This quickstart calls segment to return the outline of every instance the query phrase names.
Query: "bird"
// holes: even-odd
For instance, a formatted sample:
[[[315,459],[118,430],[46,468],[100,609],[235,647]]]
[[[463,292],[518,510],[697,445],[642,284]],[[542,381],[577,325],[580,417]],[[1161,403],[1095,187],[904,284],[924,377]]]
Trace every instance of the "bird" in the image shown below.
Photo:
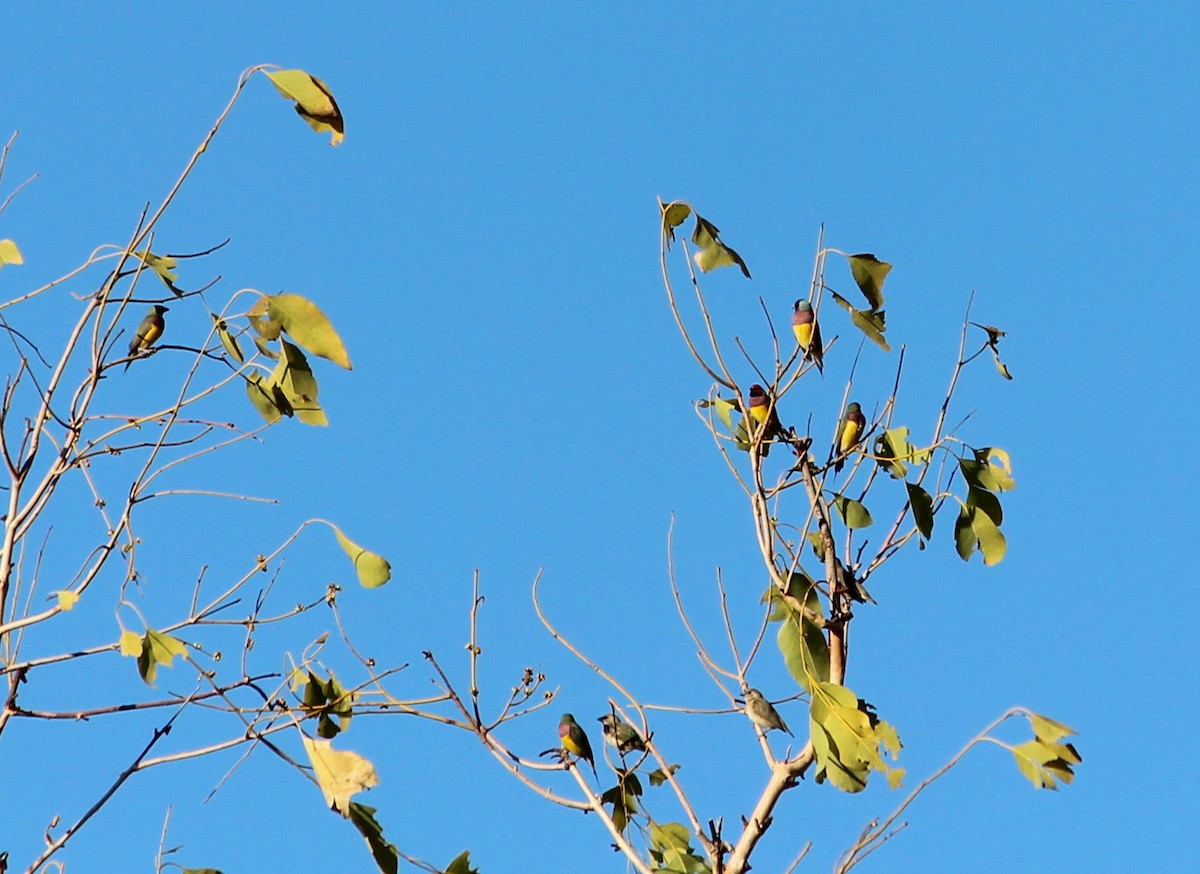
[[[605,741],[616,748],[622,754],[632,751],[645,751],[645,744],[637,730],[611,713],[597,719],[603,726],[603,733]]]
[[[835,472],[840,472],[844,465],[846,455],[855,447],[861,438],[866,425],[866,421],[859,403],[851,402],[839,423],[833,446],[833,453],[836,457],[834,468]]]
[[[598,779],[591,745],[583,729],[578,724],[572,714],[566,712],[561,718],[558,729],[562,749],[571,754],[587,761]]]
[[[167,307],[160,305],[153,305],[148,311],[146,315],[138,325],[128,348],[130,359],[125,365],[126,371],[133,360],[141,351],[150,347],[161,337],[165,328],[163,313],[169,311]]]
[[[756,426],[762,426],[762,436],[760,444],[760,453],[762,457],[768,457],[770,449],[770,440],[785,436],[785,432],[770,397],[762,386],[756,383],[752,385],[749,390],[748,411]]]
[[[823,374],[823,345],[820,332],[820,328],[810,302],[805,299],[800,299],[795,302],[792,320],[792,328],[798,344],[808,358],[812,360],[819,372]]]
[[[770,702],[766,700],[758,690],[749,687],[745,693],[745,712],[750,721],[762,729],[764,733],[772,729],[781,730],[790,735],[792,733],[782,718]]]

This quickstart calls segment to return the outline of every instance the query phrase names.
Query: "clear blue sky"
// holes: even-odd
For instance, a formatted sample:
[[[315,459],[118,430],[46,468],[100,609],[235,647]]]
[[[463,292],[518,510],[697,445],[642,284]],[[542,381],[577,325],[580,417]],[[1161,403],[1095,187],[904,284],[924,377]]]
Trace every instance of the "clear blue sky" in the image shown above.
[[[677,573],[691,608],[719,648],[714,581],[718,565],[749,628],[764,584],[743,502],[690,407],[709,387],[677,338],[658,278],[656,196],[691,200],[751,265],[752,283],[724,270],[706,283],[718,319],[764,349],[755,296],[784,311],[807,285],[818,224],[832,245],[889,259],[889,336],[910,346],[902,419],[927,430],[947,381],[969,292],[978,318],[1009,330],[1003,349],[1016,381],[1003,384],[985,361],[961,387],[970,438],[1011,452],[1019,487],[1006,501],[1009,558],[995,570],[955,558],[945,520],[929,551],[896,562],[857,621],[848,683],[901,731],[912,786],[1009,705],[1024,704],[1076,727],[1085,761],[1073,788],[1037,794],[1000,749],[982,748],[909,811],[910,826],[861,871],[1181,870],[1193,863],[1197,768],[1182,745],[1195,718],[1194,486],[1186,455],[1196,425],[1190,271],[1200,233],[1197,162],[1200,17],[1190,4],[1006,4],[992,11],[960,4],[772,4],[743,12],[728,4],[389,4],[254,6],[219,2],[185,9],[149,3],[9,5],[0,64],[0,137],[20,129],[4,185],[41,174],[0,219],[28,262],[0,273],[4,298],[71,268],[99,244],[126,241],[143,202],[161,198],[228,98],[242,68],[266,62],[307,69],[330,84],[348,121],[337,150],[304,128],[264,79],[253,83],[158,234],[176,252],[234,241],[180,284],[223,275],[216,302],[244,287],[301,292],[319,302],[349,344],[354,373],[319,369],[328,430],[288,423],[198,473],[206,482],[283,499],[268,509],[198,500],[145,523],[148,615],[163,617],[205,564],[232,572],[310,515],[326,516],[393,561],[395,581],[377,594],[354,589],[332,540],[315,533],[303,540],[280,582],[306,601],[337,578],[364,650],[383,662],[411,662],[395,689],[417,697],[431,690],[421,650],[432,649],[461,677],[472,569],[483,573],[484,695],[497,707],[526,664],[547,673],[562,700],[506,738],[527,755],[551,745],[559,712],[598,717],[609,690],[540,631],[528,599],[534,572],[544,566],[543,600],[560,629],[651,702],[721,707],[672,609],[665,575],[667,526],[675,513]],[[345,743],[376,761],[383,783],[365,797],[403,851],[443,864],[466,847],[482,871],[614,871],[622,866],[595,819],[547,805],[501,773],[470,738],[397,717],[356,723]],[[152,861],[167,804],[181,863],[231,872],[329,864],[350,854],[349,870],[371,870],[361,839],[275,758],[259,754],[202,804],[233,758],[139,776],[68,848],[69,870],[144,870]],[[20,865],[55,812],[72,819],[144,741],[153,722],[17,727],[0,744],[0,843]],[[726,717],[663,718],[656,731],[705,816],[736,825],[766,775],[744,720]],[[808,783],[784,797],[755,869],[780,871],[807,839],[816,845],[804,870],[823,870],[864,824],[901,801],[881,786],[853,798]],[[149,693],[116,656],[95,669],[87,700],[137,701]],[[850,342],[811,396],[818,418],[838,403]],[[171,314],[172,337],[203,336],[207,315],[184,304]],[[867,352],[863,385],[888,387],[895,358]],[[792,691],[785,672],[762,659],[758,682],[774,698]],[[31,685],[25,706],[70,706],[70,695]],[[159,357],[138,367],[149,391],[170,392]],[[219,415],[254,421],[241,393],[231,390]],[[57,529],[64,539],[89,531],[67,511]],[[116,634],[110,613],[85,642]],[[132,399],[128,383],[110,388],[116,408]],[[158,689],[187,688],[184,676],[163,675]]]

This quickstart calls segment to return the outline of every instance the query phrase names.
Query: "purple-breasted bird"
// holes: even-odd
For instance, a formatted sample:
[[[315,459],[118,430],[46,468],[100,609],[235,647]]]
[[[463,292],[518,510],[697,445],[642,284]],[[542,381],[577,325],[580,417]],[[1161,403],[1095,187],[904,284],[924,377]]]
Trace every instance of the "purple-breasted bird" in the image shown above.
[[[859,403],[853,402],[847,408],[839,423],[834,442],[833,451],[836,457],[834,468],[835,472],[840,472],[843,468],[846,456],[858,443],[861,438],[866,425],[866,420],[863,414]]]
[[[586,760],[592,768],[594,775],[598,778],[594,762],[593,752],[585,732],[578,724],[572,714],[566,713],[561,718],[558,728],[558,732],[562,748],[567,752],[579,758]]]
[[[784,437],[786,434],[770,397],[762,386],[758,384],[752,384],[749,390],[748,409],[749,415],[756,426],[751,430],[751,434],[761,429],[762,433],[762,439],[759,445],[761,454],[764,458],[769,455],[770,447],[769,441],[777,437]]]
[[[792,323],[793,332],[799,346],[807,358],[812,360],[819,372],[823,374],[823,345],[819,325],[812,307],[809,301],[805,299],[800,299],[795,302]]]
[[[124,369],[127,370],[132,362],[132,358],[139,355],[141,351],[150,347],[160,338],[165,328],[163,313],[169,311],[167,307],[160,305],[153,305],[149,310],[146,315],[138,325],[128,347],[128,353],[131,359],[127,361]]]

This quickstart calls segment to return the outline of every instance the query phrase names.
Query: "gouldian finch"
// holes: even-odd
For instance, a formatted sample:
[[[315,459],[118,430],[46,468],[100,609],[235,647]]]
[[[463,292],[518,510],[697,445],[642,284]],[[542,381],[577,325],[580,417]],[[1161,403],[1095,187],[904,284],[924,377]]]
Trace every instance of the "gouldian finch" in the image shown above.
[[[835,436],[833,451],[837,458],[834,467],[835,472],[840,472],[844,465],[846,456],[857,444],[861,438],[866,425],[866,421],[859,403],[853,401],[848,407],[839,423],[837,432]]]
[[[823,345],[819,325],[812,307],[808,300],[800,299],[795,302],[792,320],[792,328],[798,344],[803,351],[806,357],[811,359],[819,371],[823,374]]]
[[[781,730],[790,735],[792,734],[784,721],[769,701],[766,700],[758,690],[749,687],[745,694],[745,712],[751,722],[763,729],[764,732],[774,729]]]
[[[572,714],[566,713],[561,718],[558,731],[562,748],[569,753],[588,762],[598,779],[595,767],[593,753],[588,739],[583,729],[578,724]]]
[[[169,311],[167,307],[160,305],[153,305],[137,327],[129,345],[128,353],[131,358],[138,355],[141,351],[153,345],[161,336],[165,328],[163,313]],[[125,366],[126,371],[132,362],[128,361]]]
[[[603,726],[603,733],[605,741],[616,748],[622,755],[631,751],[645,751],[645,744],[637,730],[611,713],[599,718]]]
[[[754,383],[749,389],[748,412],[756,427],[752,429],[752,433],[762,427],[762,441],[760,445],[761,456],[765,457],[769,455],[770,447],[769,441],[777,437],[785,437],[785,432],[769,396],[762,386]]]

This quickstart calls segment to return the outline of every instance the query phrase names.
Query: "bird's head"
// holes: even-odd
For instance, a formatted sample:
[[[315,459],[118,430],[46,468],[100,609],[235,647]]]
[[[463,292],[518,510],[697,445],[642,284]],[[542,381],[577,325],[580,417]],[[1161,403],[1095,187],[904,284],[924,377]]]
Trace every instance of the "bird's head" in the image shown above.
[[[160,316],[165,313],[169,311],[167,306],[160,305],[154,305],[152,308],[152,312],[156,315]]]
[[[812,313],[812,308],[811,303],[806,299],[799,299],[794,304],[794,311],[800,313]]]

